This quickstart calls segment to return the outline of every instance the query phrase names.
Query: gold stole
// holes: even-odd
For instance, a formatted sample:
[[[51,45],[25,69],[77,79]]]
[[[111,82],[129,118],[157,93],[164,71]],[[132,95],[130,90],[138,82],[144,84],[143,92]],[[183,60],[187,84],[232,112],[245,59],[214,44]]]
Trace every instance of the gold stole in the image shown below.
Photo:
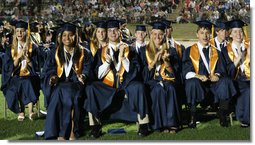
[[[90,49],[93,56],[94,57],[96,53],[98,48],[97,48],[93,42],[91,40],[90,45]]]
[[[103,80],[103,83],[108,85],[112,87],[113,87],[114,83],[114,74],[112,70],[110,70],[106,75]],[[123,75],[125,71],[124,67],[123,66],[122,61],[121,64],[119,72],[119,79],[121,84],[123,81]],[[106,61],[105,56],[104,58],[105,54],[105,49],[109,49],[107,44],[106,46],[102,48],[101,59],[103,64]],[[129,52],[129,47],[126,47],[125,50],[124,55],[127,59],[128,58]]]
[[[165,64],[161,64],[160,69],[160,74],[163,80],[172,81],[176,80],[174,79],[176,78],[172,78],[168,76],[165,72],[166,68]],[[150,52],[147,51],[147,47],[146,50],[145,49],[147,63],[149,66],[150,62],[151,64],[153,60],[151,59],[153,58],[150,58],[148,53]],[[155,75],[154,73],[154,77],[155,79]],[[172,72],[173,71],[169,72],[172,73]]]
[[[197,44],[195,44],[191,46],[190,51],[190,58],[192,62],[193,66],[195,70],[195,73],[198,74],[199,70],[199,62],[200,56],[199,49]],[[209,56],[210,61],[209,65],[210,63],[209,69],[210,67],[210,75],[214,75],[214,73],[218,59],[218,55],[217,50],[215,47],[211,46],[210,57]]]
[[[249,48],[249,44],[248,43],[250,42],[245,41],[244,43],[245,47],[245,53],[244,68],[244,73],[247,79],[250,80],[250,59],[247,57],[249,57],[247,53],[247,49],[251,49]],[[234,62],[235,57],[234,53],[232,49],[232,43],[228,43],[227,46],[228,55],[232,62]],[[236,75],[234,79],[236,79],[237,76],[239,72],[240,65],[238,65]]]
[[[176,48],[177,54],[178,54],[180,59],[182,59],[182,50],[181,45],[180,45],[175,42],[174,43],[174,47]]]
[[[27,64],[26,67],[22,67],[20,68],[20,72],[19,76],[29,76],[30,74],[29,70],[27,68]],[[11,49],[12,58],[14,62],[17,58],[18,53],[17,55],[18,51],[18,50],[13,47]],[[31,57],[32,53],[32,43],[29,44],[28,53],[28,57]],[[20,62],[18,67],[22,65],[21,64]]]
[[[81,74],[82,72],[83,67],[84,53],[84,49],[78,48],[81,49],[81,55],[79,59],[78,63],[74,63],[73,66],[74,64],[74,69],[72,70],[74,70],[76,74]],[[60,78],[62,76],[64,68],[64,65],[60,63],[59,57],[58,55],[59,47],[57,47],[55,55],[55,57],[57,68],[57,76]]]

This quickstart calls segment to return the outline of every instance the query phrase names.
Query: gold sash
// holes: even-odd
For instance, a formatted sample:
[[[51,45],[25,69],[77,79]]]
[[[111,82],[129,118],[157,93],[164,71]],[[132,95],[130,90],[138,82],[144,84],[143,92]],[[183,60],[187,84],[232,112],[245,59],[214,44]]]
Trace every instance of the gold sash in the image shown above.
[[[110,70],[106,75],[103,80],[103,83],[108,85],[112,87],[113,87],[114,83],[114,74],[112,70]],[[120,83],[124,82],[123,81],[123,75],[125,71],[124,67],[123,66],[122,61],[121,64],[119,72],[119,76],[116,77],[119,77]],[[107,44],[106,46],[102,48],[101,59],[103,64],[106,61],[105,56],[104,58],[105,54],[105,49],[109,49]],[[128,45],[125,49],[124,55],[127,59],[128,58],[129,52],[129,48]]]
[[[176,80],[174,79],[176,78],[172,78],[165,73],[166,68],[165,64],[162,64],[160,68],[160,74],[163,80],[172,81]],[[170,73],[172,73],[172,68],[171,71]]]
[[[175,42],[174,41],[174,46],[176,49],[178,55],[181,60],[182,58],[182,50],[181,45],[180,45]]]
[[[76,74],[81,74],[82,72],[83,67],[84,53],[84,49],[78,48],[81,49],[81,55],[79,60],[78,63],[74,63],[74,70]],[[57,76],[60,78],[62,76],[64,68],[63,64],[60,63],[59,57],[58,55],[59,47],[57,47],[55,55],[55,57],[57,68]]]
[[[166,69],[165,64],[162,64],[160,68],[160,74],[163,80],[174,81],[175,78],[172,78],[168,76],[165,72]],[[149,52],[146,50],[148,50],[146,47],[145,53],[146,55],[146,59],[149,66],[150,62],[151,64],[153,60],[151,60],[153,59],[149,57]],[[155,72],[154,74],[154,79],[155,77]]]
[[[21,66],[20,70],[20,72],[19,76],[29,76],[30,74],[29,70],[27,69],[27,65],[24,67],[22,67],[20,63],[19,66]],[[17,54],[18,52],[19,51],[12,46],[11,51],[13,61],[15,61],[17,59],[17,55],[19,54]],[[32,43],[29,44],[28,53],[28,57],[31,57],[32,55]]]
[[[247,49],[250,49],[249,44],[249,42],[247,41],[244,42],[245,48],[245,53],[244,68],[244,73],[248,81],[249,79],[250,81],[250,61],[247,51]],[[234,62],[235,57],[234,53],[232,49],[232,43],[228,43],[227,46],[228,55],[232,62]],[[235,78],[235,80],[239,72],[240,65],[238,65],[236,69],[237,69],[236,75]]]
[[[199,63],[200,55],[199,51],[198,46],[199,45],[195,44],[191,46],[190,51],[190,58],[192,62],[193,66],[195,70],[195,73],[198,74],[199,70]],[[211,49],[210,54],[210,58],[209,56],[210,61],[209,65],[210,71],[210,75],[214,75],[214,73],[218,59],[218,55],[217,50],[215,47],[211,46],[210,51]]]
[[[90,49],[93,56],[94,57],[97,51],[97,48],[93,42],[91,40],[90,45]]]

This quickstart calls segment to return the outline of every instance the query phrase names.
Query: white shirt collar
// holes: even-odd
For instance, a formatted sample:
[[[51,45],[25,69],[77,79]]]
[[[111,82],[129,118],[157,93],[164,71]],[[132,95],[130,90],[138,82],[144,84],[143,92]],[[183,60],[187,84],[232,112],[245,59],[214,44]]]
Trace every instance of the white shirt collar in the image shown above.
[[[209,74],[210,74],[210,70],[209,65],[210,62],[207,62],[207,61],[203,52],[203,48],[204,48],[202,44],[199,42],[197,42],[197,43],[199,50],[200,55],[205,66]],[[204,47],[207,49],[209,49],[210,45]],[[209,55],[210,57],[210,53],[211,53],[209,50]]]

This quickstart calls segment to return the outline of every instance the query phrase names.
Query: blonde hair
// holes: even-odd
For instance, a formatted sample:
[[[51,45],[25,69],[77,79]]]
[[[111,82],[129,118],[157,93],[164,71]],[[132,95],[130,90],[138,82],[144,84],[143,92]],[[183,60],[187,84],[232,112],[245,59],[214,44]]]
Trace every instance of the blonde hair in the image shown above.
[[[93,33],[91,39],[91,40],[95,45],[97,47],[99,46],[99,42],[96,36],[96,35],[98,28],[96,28]],[[104,41],[107,42],[108,41],[107,38],[108,40],[107,35],[107,31],[105,28],[106,34]],[[99,48],[97,48],[97,49],[98,49]]]
[[[149,42],[146,48],[148,52],[148,56],[152,59],[154,59],[155,56],[158,51],[159,51],[156,47],[153,41],[152,37],[150,37]],[[163,42],[162,40],[162,45],[161,45],[163,50],[169,49],[168,46],[167,42],[168,43],[167,41],[166,43],[166,35],[164,35]],[[151,33],[154,31],[152,29]],[[162,31],[164,34],[166,34],[164,32]],[[149,35],[153,36],[151,34]]]
[[[14,55],[17,55],[18,51],[18,43],[16,31],[16,28],[15,28],[13,36],[12,44],[12,48],[14,52]],[[26,39],[25,40],[25,44],[24,48],[26,51],[27,53],[31,42],[30,36],[28,36],[28,30],[24,29],[26,30],[26,36],[25,34]]]

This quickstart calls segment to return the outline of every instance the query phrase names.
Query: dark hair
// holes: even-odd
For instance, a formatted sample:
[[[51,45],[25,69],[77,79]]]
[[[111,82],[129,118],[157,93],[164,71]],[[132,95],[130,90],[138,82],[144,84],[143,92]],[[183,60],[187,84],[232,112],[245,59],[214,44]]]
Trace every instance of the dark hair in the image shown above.
[[[211,29],[208,27],[202,26],[198,26],[197,31],[197,32],[201,29],[203,28],[210,31],[211,33]]]
[[[78,34],[75,33],[74,36],[75,34],[75,39],[73,43],[73,46],[71,46],[75,48],[74,49],[73,62],[76,63],[78,62],[81,54],[81,52],[78,41]],[[59,47],[59,51],[57,52],[59,57],[60,63],[63,65],[65,63],[64,50],[64,46],[62,40],[62,36],[64,31],[63,31],[60,36],[60,40],[61,41],[57,42],[57,47]]]

